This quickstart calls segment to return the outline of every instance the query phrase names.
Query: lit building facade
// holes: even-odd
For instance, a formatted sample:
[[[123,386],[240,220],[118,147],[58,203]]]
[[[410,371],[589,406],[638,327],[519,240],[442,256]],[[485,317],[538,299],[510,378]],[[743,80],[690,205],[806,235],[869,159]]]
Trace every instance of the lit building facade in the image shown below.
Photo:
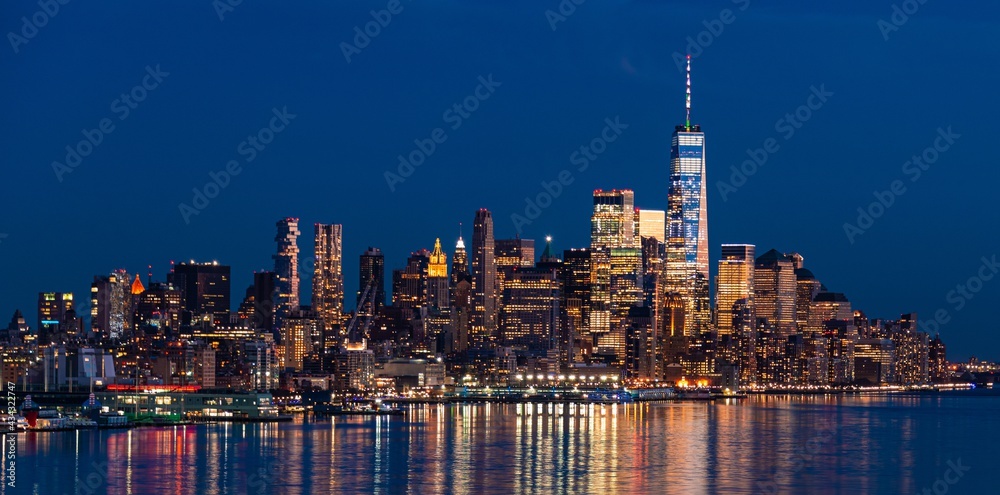
[[[168,276],[168,281],[180,290],[184,309],[196,315],[210,314],[220,321],[227,320],[231,309],[230,293],[231,267],[214,262],[197,263],[192,261],[176,264]]]
[[[323,320],[328,329],[341,325],[344,309],[344,292],[342,239],[343,229],[341,224],[315,224],[315,239],[314,248],[315,262],[312,286],[312,308]]]
[[[615,312],[613,304],[612,271],[612,249],[638,248],[635,221],[634,192],[630,190],[595,190],[593,196],[593,210],[591,218],[591,240],[590,253],[591,257],[590,324],[590,333],[596,338],[611,332],[624,315],[621,311]],[[624,333],[608,344],[624,351]],[[637,269],[636,278],[641,272],[641,252],[640,265]],[[615,270],[619,272],[626,267],[617,266]]]
[[[723,244],[716,277],[716,306],[717,310],[716,327],[719,335],[728,335],[739,333],[734,324],[734,316],[741,315],[740,321],[745,325],[754,326],[756,321],[753,315],[755,291],[754,286],[755,246],[747,244]],[[750,318],[742,313],[750,309]]]
[[[754,270],[755,309],[757,317],[767,318],[776,327],[778,334],[782,337],[787,337],[796,332],[796,279],[793,263],[784,254],[772,249],[756,259]]]
[[[103,337],[116,341],[122,338],[132,327],[132,315],[133,317],[131,286],[129,275],[125,270],[116,270],[107,276],[95,276],[94,281],[91,285],[91,330]]]
[[[370,247],[360,256],[359,275],[359,289],[357,295],[357,311],[360,316],[373,317],[380,315],[385,303],[385,279],[384,256],[380,248]],[[369,288],[370,294],[365,298],[365,290]]]
[[[280,325],[280,320],[300,306],[300,283],[297,240],[300,233],[298,226],[298,218],[289,218],[280,219],[276,224],[277,232],[275,239],[277,246],[277,253],[273,255],[276,293],[274,310],[276,323]]]
[[[497,269],[495,261],[494,225],[491,212],[484,208],[477,211],[474,220],[472,246],[472,292],[473,290],[470,338],[478,344],[488,342],[495,338],[497,331],[498,308],[497,285]]]
[[[448,255],[443,251],[440,238],[435,240],[434,248],[429,257],[427,278],[427,303],[428,307],[439,309],[444,309],[450,307],[450,280],[448,270]]]

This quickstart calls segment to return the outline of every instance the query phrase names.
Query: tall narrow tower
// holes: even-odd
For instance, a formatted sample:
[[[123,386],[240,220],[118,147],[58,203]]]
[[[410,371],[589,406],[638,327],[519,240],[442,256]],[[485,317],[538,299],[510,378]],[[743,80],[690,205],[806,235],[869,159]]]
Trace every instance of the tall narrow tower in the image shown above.
[[[667,241],[667,291],[677,293],[685,303],[684,334],[690,336],[710,331],[708,236],[705,147],[705,136],[699,125],[692,125],[690,120],[691,100],[691,75],[690,56],[688,56],[685,124],[676,126],[672,136],[666,233]]]
[[[477,211],[474,220],[472,246],[473,251],[472,272],[473,281],[472,286],[473,293],[472,328],[471,337],[478,343],[482,343],[492,339],[496,335],[498,310],[497,305],[495,252],[493,222],[491,212],[484,208]]]
[[[341,324],[344,302],[344,284],[342,266],[342,225],[317,224],[315,226],[315,262],[312,292],[312,309],[322,318],[328,327]]]
[[[447,254],[443,251],[439,237],[435,242],[434,249],[430,256],[428,268],[428,303],[430,307],[437,308],[446,308],[450,306],[450,283],[448,272]]]
[[[380,248],[370,247],[360,256],[359,269],[359,289],[357,295],[357,314],[368,317],[374,317],[380,315],[385,302],[384,256]],[[366,289],[370,294],[365,294]]]
[[[275,264],[275,310],[276,324],[280,324],[280,320],[298,308],[300,304],[299,291],[298,254],[297,239],[300,233],[298,226],[298,218],[289,217],[276,222],[277,232],[275,239],[277,246],[277,252],[273,257]]]

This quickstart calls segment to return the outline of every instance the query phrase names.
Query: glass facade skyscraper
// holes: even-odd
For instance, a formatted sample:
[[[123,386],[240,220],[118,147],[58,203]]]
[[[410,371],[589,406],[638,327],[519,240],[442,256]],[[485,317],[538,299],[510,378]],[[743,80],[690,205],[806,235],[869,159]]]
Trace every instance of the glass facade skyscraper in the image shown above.
[[[690,124],[690,58],[688,64],[688,88],[687,92],[688,118],[685,125],[676,126],[671,143],[666,236],[667,240],[667,291],[679,293],[685,302],[685,335],[696,335],[710,330],[708,232],[705,147],[705,135],[699,126]]]

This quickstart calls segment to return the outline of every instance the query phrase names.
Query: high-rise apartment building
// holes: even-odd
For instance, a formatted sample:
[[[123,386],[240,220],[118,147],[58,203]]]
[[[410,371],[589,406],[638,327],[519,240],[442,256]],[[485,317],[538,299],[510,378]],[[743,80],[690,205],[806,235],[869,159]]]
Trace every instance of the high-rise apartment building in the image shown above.
[[[277,232],[275,239],[277,246],[277,252],[273,257],[275,264],[274,271],[276,279],[275,317],[276,323],[280,324],[282,318],[300,306],[298,252],[297,240],[300,233],[298,226],[298,218],[289,218],[280,219],[276,224]]]
[[[342,225],[315,224],[315,241],[314,248],[315,262],[312,286],[312,308],[324,321],[328,329],[340,325],[343,317],[344,307],[344,285],[343,274]]]

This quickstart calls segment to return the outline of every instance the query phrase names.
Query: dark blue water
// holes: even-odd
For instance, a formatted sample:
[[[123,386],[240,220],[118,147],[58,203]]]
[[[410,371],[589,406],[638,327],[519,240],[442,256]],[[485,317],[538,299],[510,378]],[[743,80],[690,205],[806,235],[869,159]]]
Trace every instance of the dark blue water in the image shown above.
[[[531,494],[557,493],[923,493],[998,493],[996,462],[1000,449],[1000,395],[978,391],[929,395],[758,397],[731,403],[663,403],[610,406],[590,405],[490,405],[414,406],[407,417],[308,420],[299,416],[294,423],[256,425],[222,424],[110,431],[18,434],[16,488],[5,486],[0,493],[69,494],[75,493],[156,494],[465,493]]]

